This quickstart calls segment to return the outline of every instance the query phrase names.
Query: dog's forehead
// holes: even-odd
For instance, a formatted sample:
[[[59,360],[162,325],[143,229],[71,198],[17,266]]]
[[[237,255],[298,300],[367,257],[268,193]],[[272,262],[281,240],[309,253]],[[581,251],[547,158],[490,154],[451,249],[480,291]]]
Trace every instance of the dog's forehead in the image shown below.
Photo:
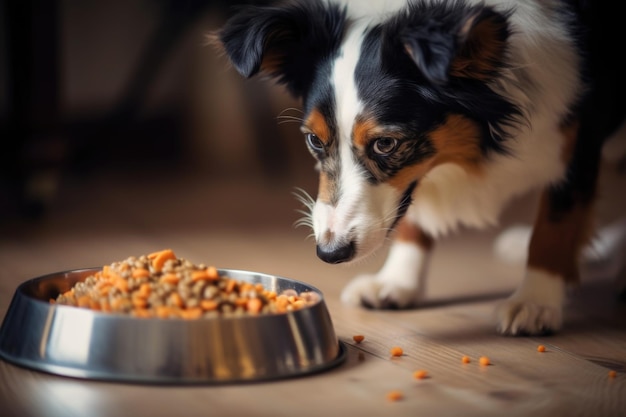
[[[339,141],[350,141],[357,125],[364,122],[371,128],[377,126],[381,128],[408,127],[417,128],[421,120],[432,120],[432,117],[421,117],[433,112],[428,103],[427,95],[420,92],[418,86],[419,80],[417,70],[406,56],[386,56],[381,52],[382,42],[381,29],[379,25],[361,24],[355,23],[348,30],[337,53],[319,66],[315,81],[311,86],[305,101],[305,110],[308,116],[314,114],[315,118],[323,117],[329,133]],[[322,138],[327,141],[332,138]]]

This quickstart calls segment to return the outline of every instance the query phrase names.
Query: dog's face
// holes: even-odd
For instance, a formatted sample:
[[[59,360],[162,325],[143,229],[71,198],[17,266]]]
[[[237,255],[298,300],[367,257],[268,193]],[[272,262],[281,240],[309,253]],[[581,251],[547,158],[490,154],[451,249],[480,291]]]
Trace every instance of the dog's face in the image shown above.
[[[374,23],[351,20],[342,7],[317,1],[303,1],[276,7],[247,9],[230,20],[218,35],[222,46],[237,70],[248,78],[260,72],[275,78],[302,100],[304,115],[302,128],[308,148],[316,159],[320,177],[318,195],[311,214],[319,258],[330,263],[348,262],[365,256],[379,248],[411,203],[414,190],[431,169],[442,163],[455,163],[478,176],[489,151],[503,151],[504,128],[516,117],[517,109],[487,86],[505,64],[506,41],[509,35],[505,16],[485,7],[471,7],[457,1],[447,6],[434,6],[428,3],[415,3],[384,20]]]

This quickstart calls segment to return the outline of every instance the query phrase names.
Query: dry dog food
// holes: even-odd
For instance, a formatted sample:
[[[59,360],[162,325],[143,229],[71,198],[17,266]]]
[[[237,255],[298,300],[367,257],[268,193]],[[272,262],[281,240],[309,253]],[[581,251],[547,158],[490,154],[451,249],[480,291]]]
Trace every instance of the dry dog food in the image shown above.
[[[424,379],[428,377],[428,372],[425,370],[418,370],[414,371],[413,375],[415,379]]]
[[[404,398],[404,396],[402,392],[398,390],[394,390],[387,393],[387,398],[388,400],[393,402],[398,401]]]
[[[403,355],[403,350],[401,347],[395,346],[390,349],[391,356],[398,357]]]
[[[538,345],[537,350],[539,352],[545,352],[546,350],[545,346],[543,345]]]
[[[487,366],[491,364],[490,359],[486,356],[481,356],[479,359],[479,361],[480,365],[485,366]]]
[[[461,358],[462,363],[467,364],[471,362],[471,360],[469,356],[465,355]]]
[[[353,339],[356,343],[360,343],[364,340],[364,336],[362,335],[355,335],[354,334]]]
[[[214,266],[196,265],[182,258],[177,258],[172,250],[167,249],[138,257],[130,257],[125,260],[108,265],[50,301],[58,304],[76,306],[105,312],[129,314],[138,317],[179,318],[191,319],[229,315],[280,313],[299,309],[315,303],[319,300],[319,294],[312,292],[297,293],[293,290],[287,290],[280,294],[264,288],[262,284],[256,284],[236,280],[220,274]]]

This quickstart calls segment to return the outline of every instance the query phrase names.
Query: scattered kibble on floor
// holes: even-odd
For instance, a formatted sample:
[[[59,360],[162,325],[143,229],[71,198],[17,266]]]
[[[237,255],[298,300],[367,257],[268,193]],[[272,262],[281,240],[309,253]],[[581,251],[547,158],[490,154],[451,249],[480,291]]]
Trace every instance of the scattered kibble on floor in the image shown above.
[[[390,349],[391,356],[398,357],[403,355],[403,350],[401,347],[395,346]]]
[[[413,374],[414,378],[417,379],[424,379],[428,377],[428,372],[425,370],[416,370]]]
[[[403,399],[404,396],[402,392],[397,390],[394,390],[387,393],[387,399],[390,401],[397,401]]]
[[[486,356],[481,356],[479,360],[479,363],[483,366],[487,366],[491,364],[490,359]]]
[[[355,335],[354,334],[353,339],[356,343],[361,343],[364,339],[365,338],[364,335]]]
[[[537,347],[537,351],[540,352],[544,352],[546,351],[546,347],[544,345],[540,345]]]
[[[461,359],[462,363],[467,364],[471,362],[471,361],[470,357],[465,355]]]
[[[608,373],[609,378],[615,378],[617,376],[617,372],[614,370],[610,370]]]

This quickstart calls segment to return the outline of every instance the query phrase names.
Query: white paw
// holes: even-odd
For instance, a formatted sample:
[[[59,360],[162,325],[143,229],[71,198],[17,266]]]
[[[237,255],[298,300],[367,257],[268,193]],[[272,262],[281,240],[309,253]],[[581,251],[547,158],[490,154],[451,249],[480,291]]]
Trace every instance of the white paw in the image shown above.
[[[538,270],[529,269],[522,284],[515,293],[496,308],[497,330],[503,335],[538,335],[556,332],[561,328],[563,320],[563,309],[565,294],[565,285],[561,277]]]
[[[540,335],[553,333],[561,329],[562,325],[562,308],[559,306],[539,304],[529,300],[522,300],[512,297],[499,305],[496,311],[498,322],[497,331],[504,335]]]
[[[417,303],[421,295],[418,287],[399,284],[393,280],[383,278],[376,275],[362,275],[355,278],[345,287],[340,296],[343,303],[354,306],[364,306],[379,309],[400,309],[414,307]]]

